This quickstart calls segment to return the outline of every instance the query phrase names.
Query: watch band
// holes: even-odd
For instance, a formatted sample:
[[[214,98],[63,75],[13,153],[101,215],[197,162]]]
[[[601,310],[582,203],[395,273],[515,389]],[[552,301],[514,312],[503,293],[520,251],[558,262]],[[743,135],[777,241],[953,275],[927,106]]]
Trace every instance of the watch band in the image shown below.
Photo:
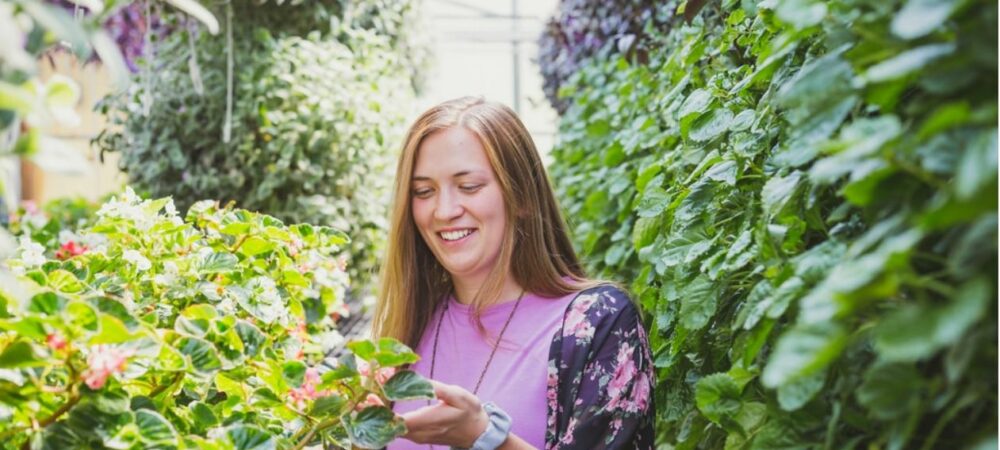
[[[484,410],[487,412],[489,420],[487,427],[469,449],[463,449],[456,447],[451,447],[452,450],[494,450],[504,443],[509,435],[512,424],[510,416],[492,402],[487,402],[482,405]]]

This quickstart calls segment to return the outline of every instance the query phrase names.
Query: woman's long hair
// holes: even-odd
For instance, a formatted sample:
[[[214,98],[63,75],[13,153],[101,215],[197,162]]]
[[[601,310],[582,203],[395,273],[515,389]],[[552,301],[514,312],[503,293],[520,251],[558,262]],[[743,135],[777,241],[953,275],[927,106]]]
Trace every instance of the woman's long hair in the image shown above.
[[[477,322],[483,306],[498,300],[508,266],[516,282],[526,291],[544,297],[560,297],[597,284],[586,277],[569,240],[564,222],[536,148],[526,128],[513,111],[504,105],[479,98],[464,97],[445,102],[431,108],[418,117],[407,133],[397,168],[391,212],[388,245],[381,272],[381,279],[373,326],[373,335],[377,337],[393,337],[414,348],[418,345],[423,333],[435,311],[453,289],[450,276],[437,260],[417,230],[412,214],[411,183],[418,150],[423,140],[435,132],[454,127],[462,127],[476,135],[484,148],[501,190],[508,223],[497,262],[472,302]]]

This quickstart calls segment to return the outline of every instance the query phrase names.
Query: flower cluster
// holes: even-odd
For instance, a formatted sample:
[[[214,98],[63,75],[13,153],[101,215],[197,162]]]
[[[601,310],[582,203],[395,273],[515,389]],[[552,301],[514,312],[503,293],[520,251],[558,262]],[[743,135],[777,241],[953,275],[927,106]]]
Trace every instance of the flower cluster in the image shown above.
[[[127,363],[127,359],[134,355],[134,350],[115,347],[108,345],[97,345],[91,349],[90,353],[87,358],[88,369],[82,374],[85,384],[92,389],[99,389],[104,386],[108,377],[114,374],[124,372]]]

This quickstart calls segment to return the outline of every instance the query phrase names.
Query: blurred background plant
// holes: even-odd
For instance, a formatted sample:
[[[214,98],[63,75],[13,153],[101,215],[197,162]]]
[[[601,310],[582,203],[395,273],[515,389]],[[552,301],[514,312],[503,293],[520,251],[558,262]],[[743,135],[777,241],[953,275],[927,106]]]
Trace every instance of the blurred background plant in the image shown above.
[[[331,225],[348,232],[353,241],[345,251],[356,288],[367,289],[385,231],[386,189],[390,182],[389,163],[421,79],[426,52],[419,44],[413,2],[400,0],[291,2],[255,2],[238,0],[213,9],[223,20],[221,37],[205,34],[185,16],[164,11],[158,17],[171,32],[150,32],[130,91],[106,99],[101,109],[113,123],[95,141],[102,152],[121,153],[120,165],[135,188],[155,196],[172,196],[182,210],[198,199],[206,197],[235,202],[242,208],[266,212],[284,220]]]

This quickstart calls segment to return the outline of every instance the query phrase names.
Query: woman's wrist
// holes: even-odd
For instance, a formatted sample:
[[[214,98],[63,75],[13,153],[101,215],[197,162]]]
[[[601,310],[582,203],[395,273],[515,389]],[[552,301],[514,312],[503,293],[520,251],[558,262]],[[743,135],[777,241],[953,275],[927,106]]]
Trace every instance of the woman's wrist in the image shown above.
[[[486,417],[486,423],[484,428],[479,423],[474,429],[481,431],[468,447],[452,447],[452,450],[466,449],[477,450],[495,450],[499,448],[507,441],[508,437],[511,433],[512,422],[508,414],[491,402],[488,402],[482,405],[481,412],[477,417]]]

